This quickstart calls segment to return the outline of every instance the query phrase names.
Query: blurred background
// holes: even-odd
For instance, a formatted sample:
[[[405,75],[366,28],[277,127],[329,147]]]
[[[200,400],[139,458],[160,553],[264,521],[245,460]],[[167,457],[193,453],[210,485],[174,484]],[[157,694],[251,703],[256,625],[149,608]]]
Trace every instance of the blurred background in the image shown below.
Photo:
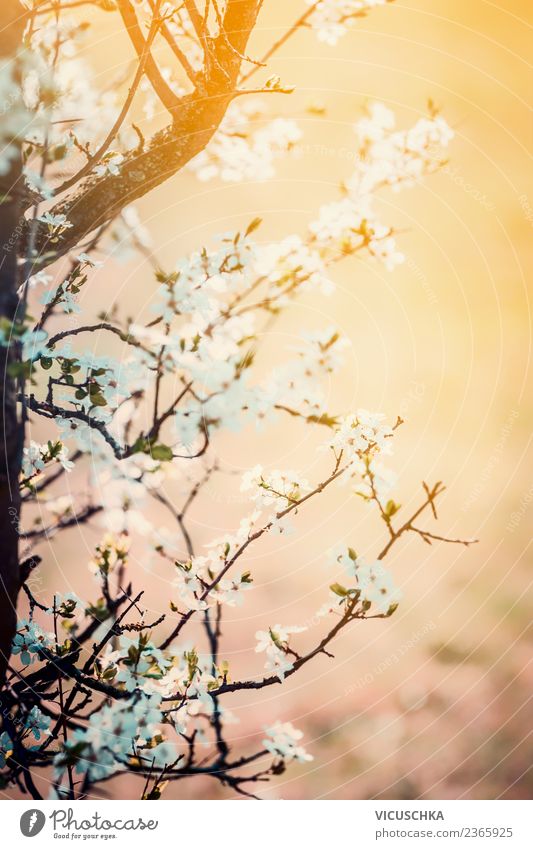
[[[260,791],[266,798],[525,798],[533,791],[531,731],[531,522],[533,515],[531,355],[531,311],[526,279],[533,223],[533,187],[531,179],[531,4],[526,1],[410,0],[377,8],[333,48],[320,44],[311,33],[300,31],[270,62],[268,72],[297,87],[294,95],[269,101],[270,110],[297,118],[304,135],[293,154],[277,162],[276,177],[266,183],[200,183],[191,173],[179,174],[136,204],[162,264],[169,268],[186,251],[262,216],[261,240],[302,232],[320,204],[338,197],[338,184],[351,175],[355,144],[353,125],[369,100],[379,100],[396,111],[401,128],[414,124],[432,98],[456,133],[447,167],[412,190],[381,195],[382,219],[395,226],[406,262],[392,274],[370,260],[346,260],[333,273],[338,289],[333,298],[306,294],[270,327],[258,364],[278,361],[304,330],[335,324],[352,342],[345,368],[330,382],[328,409],[345,412],[360,406],[406,419],[397,437],[393,465],[399,479],[394,495],[406,512],[419,504],[422,482],[445,481],[437,532],[454,537],[480,538],[477,546],[424,545],[417,536],[400,542],[387,562],[405,598],[391,620],[359,623],[334,643],[335,658],[319,657],[283,685],[261,693],[230,696],[226,704],[242,722],[229,728],[230,742],[251,751],[261,738],[260,728],[276,719],[289,720],[302,729],[314,762],[293,768]],[[309,625],[301,644],[314,641],[321,628],[312,615],[325,599],[331,576],[325,566],[325,551],[342,540],[367,557],[375,556],[384,541],[382,526],[360,500],[339,489],[313,501],[299,516],[293,536],[268,539],[255,547],[246,562],[256,582],[244,605],[226,616],[223,657],[242,675],[259,675],[263,660],[253,653],[255,630],[277,623]],[[299,470],[312,481],[320,474],[314,448],[323,435],[285,419],[272,428],[223,437],[215,445],[223,467],[237,473],[254,464]],[[142,321],[156,285],[147,262],[136,259],[128,264],[106,263],[83,298],[83,308],[89,311],[126,301],[129,314]],[[239,493],[236,474],[215,476],[191,512],[190,527],[197,547],[237,524],[250,508]],[[96,524],[66,532],[45,554],[43,587],[83,593],[89,582],[79,564],[81,551],[88,559],[103,530]],[[87,54],[103,76],[132,60],[117,14],[97,15]],[[257,56],[286,29],[304,5],[268,0],[248,52]],[[136,585],[146,585],[150,609],[165,610],[170,592],[165,566],[142,556],[142,547],[131,568]],[[186,781],[167,787],[166,798],[219,797],[218,783]],[[105,786],[117,797],[139,796],[135,782],[121,779]],[[164,484],[168,498],[180,498],[180,481]]]

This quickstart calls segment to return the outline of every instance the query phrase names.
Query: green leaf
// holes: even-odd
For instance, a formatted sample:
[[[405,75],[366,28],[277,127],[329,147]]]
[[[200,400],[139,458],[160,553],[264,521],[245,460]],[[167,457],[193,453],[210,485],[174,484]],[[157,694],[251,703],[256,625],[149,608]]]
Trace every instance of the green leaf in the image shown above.
[[[117,668],[112,666],[106,668],[102,675],[102,679],[105,681],[112,681],[116,676],[117,672]]]
[[[145,453],[149,445],[146,439],[141,436],[136,440],[131,449],[132,454],[139,453]]]
[[[107,402],[103,395],[99,394],[95,394],[97,395],[91,395],[90,399],[92,404],[92,405],[100,407],[106,406]]]
[[[341,597],[345,597],[350,593],[347,589],[338,583],[333,583],[335,584],[330,585],[330,590],[337,595]]]
[[[173,456],[172,450],[169,446],[162,444],[152,445],[149,452],[153,459],[161,461],[168,461],[172,460]]]
[[[399,510],[401,506],[393,501],[394,500],[389,500],[385,507],[385,514],[390,518],[396,514]]]

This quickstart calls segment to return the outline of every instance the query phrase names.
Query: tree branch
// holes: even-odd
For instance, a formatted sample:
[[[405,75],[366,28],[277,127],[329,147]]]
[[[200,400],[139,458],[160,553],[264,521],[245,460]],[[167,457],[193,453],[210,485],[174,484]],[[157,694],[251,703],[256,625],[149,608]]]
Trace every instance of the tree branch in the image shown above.
[[[154,135],[143,151],[130,151],[122,162],[119,174],[99,176],[92,174],[80,184],[75,192],[54,206],[51,211],[53,215],[64,214],[73,226],[62,234],[58,243],[51,244],[47,226],[39,226],[36,236],[36,267],[44,268],[72,249],[93,230],[116,217],[124,207],[166,181],[205,148],[218,128],[233,97],[241,63],[240,54],[246,45],[262,4],[262,0],[229,0],[224,18],[225,31],[213,39],[212,48],[217,59],[200,73],[195,91],[178,99],[173,110],[174,119],[172,124]]]
[[[161,0],[157,0],[152,4],[153,16],[148,36],[145,40],[134,8],[130,0],[117,0],[120,13],[129,36],[143,70],[159,99],[173,118],[174,112],[180,105],[180,98],[173,91],[164,78],[150,51],[151,46],[162,23],[160,15]]]

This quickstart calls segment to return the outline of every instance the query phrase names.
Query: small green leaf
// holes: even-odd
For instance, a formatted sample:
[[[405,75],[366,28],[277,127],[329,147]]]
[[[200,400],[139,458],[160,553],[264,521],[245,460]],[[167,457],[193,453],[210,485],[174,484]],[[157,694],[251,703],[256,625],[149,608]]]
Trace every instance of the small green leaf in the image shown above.
[[[132,454],[138,453],[142,453],[146,452],[148,445],[147,440],[141,436],[136,440],[131,449]]]
[[[172,460],[173,456],[172,450],[169,446],[162,444],[152,445],[149,452],[153,459],[160,461],[168,461]]]
[[[338,583],[335,583],[330,586],[330,590],[337,595],[341,597],[346,597],[349,593],[347,589]]]
[[[95,406],[102,407],[107,405],[107,402],[103,395],[99,394],[95,394],[97,395],[91,395],[90,400],[91,400],[91,404]]]
[[[399,510],[401,505],[397,504],[393,500],[389,500],[385,507],[385,514],[390,518],[396,514]]]

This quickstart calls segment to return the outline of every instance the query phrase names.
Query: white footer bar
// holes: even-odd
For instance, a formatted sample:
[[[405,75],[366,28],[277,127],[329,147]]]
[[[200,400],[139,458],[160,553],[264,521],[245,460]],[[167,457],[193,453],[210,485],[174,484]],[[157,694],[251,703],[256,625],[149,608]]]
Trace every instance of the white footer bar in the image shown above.
[[[0,808],[1,838],[4,846],[58,847],[67,844],[127,847],[184,847],[188,849],[293,849],[360,849],[375,848],[442,849],[446,847],[520,849],[533,849],[533,803],[525,801],[435,801],[430,802],[316,801],[144,801],[22,802],[5,800]]]

